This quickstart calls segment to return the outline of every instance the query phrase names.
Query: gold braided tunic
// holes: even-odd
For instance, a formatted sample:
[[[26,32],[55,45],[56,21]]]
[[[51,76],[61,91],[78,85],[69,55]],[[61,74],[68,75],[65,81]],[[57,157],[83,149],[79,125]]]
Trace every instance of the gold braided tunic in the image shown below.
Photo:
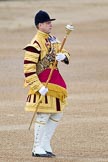
[[[24,48],[25,50],[24,63],[24,67],[25,81],[24,85],[25,87],[28,86],[30,87],[29,90],[26,102],[25,109],[27,111],[35,111],[36,107],[36,104],[40,97],[39,90],[45,84],[53,62],[51,61],[48,68],[44,70],[39,74],[36,72],[39,70],[37,65],[49,52],[53,48],[55,51],[55,53],[59,52],[59,51],[61,44],[55,37],[52,37],[48,34],[42,32],[38,30],[36,35],[35,36],[32,40],[30,44],[29,44]],[[48,83],[48,91],[47,95],[44,96],[40,104],[39,103],[38,111],[36,112],[51,113],[57,113],[61,112],[64,108],[66,104],[66,102],[67,92],[65,83],[62,77],[59,72],[57,66],[52,77],[52,81]],[[69,54],[64,48],[61,52],[65,54],[68,60],[69,60]],[[59,82],[63,83],[63,86],[60,85]]]

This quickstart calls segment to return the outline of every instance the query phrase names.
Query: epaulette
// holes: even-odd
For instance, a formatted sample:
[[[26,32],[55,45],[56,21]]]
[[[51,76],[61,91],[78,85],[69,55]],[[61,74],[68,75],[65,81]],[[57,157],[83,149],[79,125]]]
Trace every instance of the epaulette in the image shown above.
[[[31,52],[40,54],[41,50],[41,48],[38,42],[36,41],[35,40],[33,44],[29,44],[22,50],[25,50]]]

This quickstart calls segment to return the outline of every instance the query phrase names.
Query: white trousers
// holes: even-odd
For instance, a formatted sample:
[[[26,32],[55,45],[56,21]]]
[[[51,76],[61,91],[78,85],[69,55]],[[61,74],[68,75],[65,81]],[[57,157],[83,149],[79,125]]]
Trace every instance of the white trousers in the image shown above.
[[[63,113],[45,114],[47,113],[37,113],[35,126],[34,131],[34,143],[32,152],[34,152],[36,154],[46,154],[46,150],[48,152],[52,152],[51,143],[50,145],[52,137],[58,124],[58,123],[61,119],[63,115]]]

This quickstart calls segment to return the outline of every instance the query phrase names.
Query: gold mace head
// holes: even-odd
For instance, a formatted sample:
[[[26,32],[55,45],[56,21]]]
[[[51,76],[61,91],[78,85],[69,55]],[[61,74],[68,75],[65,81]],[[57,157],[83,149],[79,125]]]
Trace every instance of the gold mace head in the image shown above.
[[[74,26],[72,25],[67,25],[65,26],[66,30],[66,34],[69,35],[72,30],[74,30]]]

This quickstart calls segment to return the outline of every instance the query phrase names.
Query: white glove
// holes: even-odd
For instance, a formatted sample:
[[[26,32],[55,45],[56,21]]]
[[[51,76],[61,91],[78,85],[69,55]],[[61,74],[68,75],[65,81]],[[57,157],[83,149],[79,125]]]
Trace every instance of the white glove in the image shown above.
[[[40,94],[44,96],[45,96],[45,94],[49,91],[47,90],[49,89],[44,86],[42,86],[39,91]]]
[[[66,56],[62,53],[57,53],[56,56],[56,60],[59,61],[63,61],[64,60]]]

